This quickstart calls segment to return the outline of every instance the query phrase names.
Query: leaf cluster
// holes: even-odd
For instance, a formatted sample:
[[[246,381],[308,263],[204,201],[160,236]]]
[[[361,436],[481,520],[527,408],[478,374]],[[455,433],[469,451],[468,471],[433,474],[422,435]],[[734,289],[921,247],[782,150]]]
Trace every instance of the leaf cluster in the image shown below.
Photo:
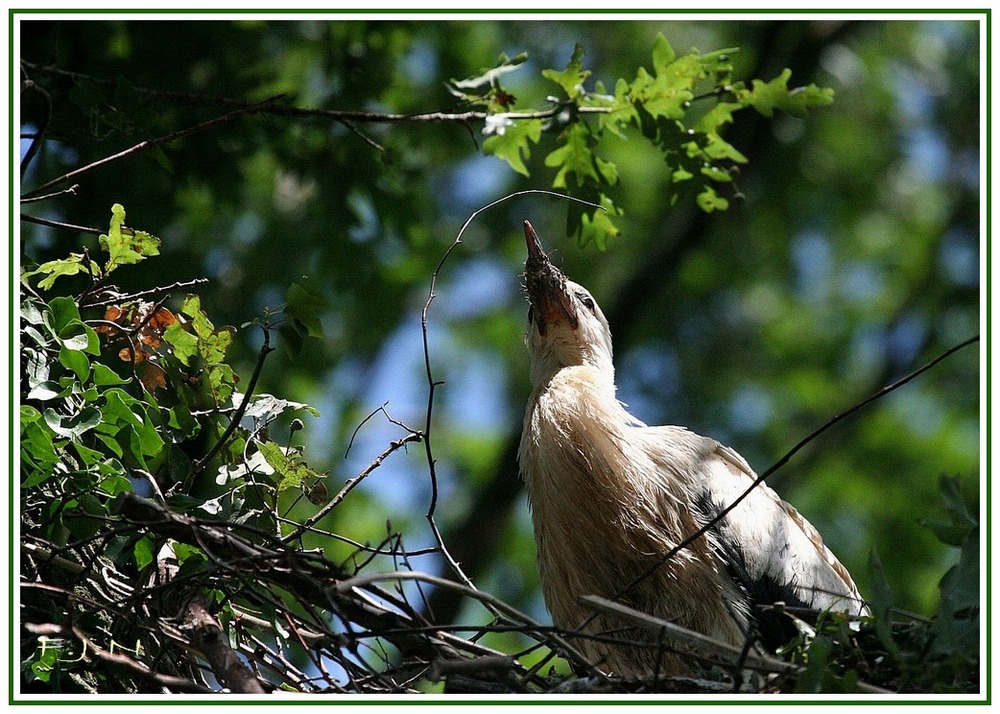
[[[20,509],[25,552],[25,576],[59,585],[65,598],[75,589],[103,603],[108,579],[134,584],[163,567],[165,540],[140,529],[122,527],[115,506],[122,494],[146,494],[172,508],[213,520],[249,524],[274,533],[281,495],[325,502],[323,475],[304,464],[299,447],[271,442],[268,429],[278,420],[301,412],[318,415],[310,406],[261,394],[251,397],[239,391],[239,378],[225,360],[236,329],[213,326],[196,295],[186,295],[174,308],[167,288],[155,303],[145,299],[155,290],[129,295],[107,281],[113,271],[158,255],[158,239],[146,232],[124,228],[124,207],[114,204],[108,233],[101,237],[102,262],[79,253],[27,269],[22,273],[21,326],[22,373],[20,403]],[[80,686],[101,691],[118,691],[107,673],[94,673],[86,651],[75,661],[59,638],[43,637],[27,648],[23,664],[26,683],[43,682],[53,691]],[[68,626],[73,620],[73,605],[48,595],[42,604],[28,606],[26,620]],[[176,560],[182,574],[207,565],[209,557],[197,543],[170,544],[171,560]],[[127,618],[107,621],[103,645],[111,649],[134,637],[135,618],[142,614],[134,610]],[[56,283],[70,286],[75,265],[91,278],[78,294],[58,294]],[[292,326],[316,322],[305,298],[299,293],[295,301],[299,317],[286,319]],[[160,647],[140,636],[140,649],[156,654]],[[143,687],[136,681],[121,680],[123,691]],[[97,609],[98,621],[108,613]]]
[[[623,212],[610,195],[619,180],[618,167],[600,153],[608,135],[624,140],[635,129],[661,153],[671,177],[671,188],[664,200],[672,204],[685,194],[694,194],[698,206],[707,213],[728,208],[730,200],[718,192],[721,185],[732,185],[747,157],[723,138],[725,126],[733,122],[733,114],[749,107],[769,118],[776,109],[801,118],[811,108],[831,104],[834,90],[814,85],[789,89],[790,69],[767,82],[755,78],[749,85],[733,79],[732,48],[703,54],[695,50],[679,56],[660,33],[652,49],[652,72],[640,66],[631,82],[621,77],[610,90],[598,81],[591,90],[586,88],[591,72],[584,67],[584,48],[579,44],[563,70],[544,69],[541,76],[557,86],[559,95],[549,97],[550,106],[544,109],[510,108],[514,96],[503,88],[499,80],[523,63],[523,54],[511,61],[503,55],[496,66],[480,76],[451,84],[462,89],[465,100],[488,107],[483,150],[506,161],[518,174],[531,175],[526,161],[545,135],[553,136],[556,146],[545,155],[544,166],[554,171],[550,186],[591,202],[591,208],[571,203],[567,231],[583,244],[593,241],[603,249],[608,238],[619,234],[614,218]]]

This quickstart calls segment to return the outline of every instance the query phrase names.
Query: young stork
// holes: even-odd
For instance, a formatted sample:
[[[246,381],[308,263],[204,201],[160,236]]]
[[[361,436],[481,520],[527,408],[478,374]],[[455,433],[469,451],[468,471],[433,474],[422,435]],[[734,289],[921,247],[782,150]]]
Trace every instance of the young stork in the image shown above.
[[[573,631],[594,614],[577,600],[588,593],[610,599],[740,648],[754,635],[771,648],[787,642],[795,632],[788,617],[760,607],[781,603],[788,607],[867,614],[867,608],[847,570],[826,547],[816,529],[763,482],[699,539],[664,561],[663,557],[743,494],[757,477],[745,460],[731,448],[677,426],[648,426],[629,414],[616,397],[611,336],[607,320],[588,290],[569,280],[551,263],[529,221],[523,223],[529,254],[525,266],[526,287],[530,303],[526,341],[530,354],[531,395],[526,410],[518,457],[531,505],[540,576],[546,603],[557,627]],[[656,635],[609,614],[590,619],[579,647],[604,670],[625,676],[685,671],[680,657],[657,646]]]

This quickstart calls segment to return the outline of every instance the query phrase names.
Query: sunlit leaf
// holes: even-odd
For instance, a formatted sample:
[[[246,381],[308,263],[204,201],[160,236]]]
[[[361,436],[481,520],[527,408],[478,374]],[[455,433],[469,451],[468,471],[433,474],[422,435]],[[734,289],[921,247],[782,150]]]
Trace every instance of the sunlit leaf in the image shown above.
[[[516,171],[526,177],[530,174],[524,161],[530,157],[530,148],[532,144],[537,144],[541,137],[543,121],[539,119],[518,120],[506,128],[502,134],[497,133],[485,139],[483,143],[483,149],[485,153],[494,155],[504,160]]]
[[[585,91],[583,85],[586,79],[590,76],[591,71],[583,69],[584,46],[578,43],[566,68],[561,71],[546,69],[542,70],[542,76],[558,84],[564,91],[569,99],[579,98]]]
[[[565,131],[560,138],[564,144],[550,153],[545,160],[545,165],[551,167],[558,167],[558,171],[552,183],[553,188],[567,188],[567,177],[572,174],[576,177],[576,184],[581,185],[587,178],[597,182],[599,178],[591,148],[591,138],[585,126],[579,123],[571,124]]]
[[[109,253],[109,258],[105,266],[105,272],[109,273],[121,265],[137,263],[147,257],[159,254],[159,239],[143,231],[132,230],[124,227],[125,211],[123,205],[115,203],[112,207],[112,215],[108,234],[102,234],[99,238],[102,248]]]

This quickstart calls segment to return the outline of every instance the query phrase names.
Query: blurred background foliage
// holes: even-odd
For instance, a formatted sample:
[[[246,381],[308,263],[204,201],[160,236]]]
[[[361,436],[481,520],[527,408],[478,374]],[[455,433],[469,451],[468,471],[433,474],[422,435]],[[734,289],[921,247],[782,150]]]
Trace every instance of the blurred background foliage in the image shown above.
[[[527,355],[522,343],[526,306],[519,284],[524,254],[521,221],[530,218],[558,264],[593,291],[612,322],[621,399],[647,423],[679,423],[733,445],[761,472],[817,426],[980,329],[980,29],[975,21],[814,21],[807,15],[793,21],[654,20],[434,21],[255,20],[25,21],[21,26],[21,59],[102,80],[119,80],[116,87],[30,68],[24,73],[52,96],[49,137],[23,179],[25,191],[78,166],[228,111],[220,102],[189,102],[136,88],[260,101],[281,93],[300,107],[404,113],[459,109],[444,84],[491,68],[499,55],[528,52],[528,61],[503,80],[522,106],[541,106],[553,89],[540,70],[565,67],[577,42],[585,47],[584,65],[608,87],[645,64],[658,32],[679,52],[734,47],[735,78],[768,80],[790,67],[794,86],[813,83],[836,90],[834,103],[803,118],[740,116],[724,137],[750,159],[729,194],[730,210],[705,215],[689,199],[672,205],[664,159],[638,133],[604,147],[622,177],[614,192],[621,231],[603,253],[566,237],[566,204],[536,195],[514,199],[479,216],[445,266],[429,314],[430,352],[437,390],[433,442],[441,490],[436,516],[452,553],[481,587],[535,615],[542,615],[528,511],[514,456],[528,390]],[[531,179],[482,152],[481,125],[358,122],[367,141],[343,124],[316,118],[248,116],[93,172],[69,195],[21,208],[29,214],[84,226],[105,227],[112,202],[126,206],[130,224],[162,237],[161,256],[125,271],[123,288],[134,290],[207,276],[200,303],[216,325],[240,325],[283,303],[293,281],[323,296],[323,338],[308,340],[296,358],[281,350],[269,358],[260,389],[319,408],[301,435],[311,466],[328,472],[333,492],[403,432],[380,415],[360,422],[383,403],[392,418],[421,429],[427,400],[419,320],[434,268],[471,212],[513,190],[549,187],[546,137],[527,162]],[[813,522],[867,592],[869,552],[877,549],[899,607],[930,615],[938,601],[937,582],[956,557],[917,521],[940,515],[939,474],[959,475],[970,508],[979,509],[980,359],[973,346],[820,437],[769,481]],[[325,525],[359,542],[383,540],[387,518],[412,549],[434,544],[425,519],[431,493],[422,447],[394,454]],[[97,237],[22,223],[22,261],[42,262],[95,243]],[[230,360],[244,376],[252,371],[260,335],[240,330]],[[22,132],[31,133],[46,114],[41,94],[28,92],[22,101]],[[441,616],[460,617],[458,600],[439,592],[431,603]],[[430,554],[412,564],[433,573],[444,569]],[[330,557],[347,557],[350,547],[325,541]]]

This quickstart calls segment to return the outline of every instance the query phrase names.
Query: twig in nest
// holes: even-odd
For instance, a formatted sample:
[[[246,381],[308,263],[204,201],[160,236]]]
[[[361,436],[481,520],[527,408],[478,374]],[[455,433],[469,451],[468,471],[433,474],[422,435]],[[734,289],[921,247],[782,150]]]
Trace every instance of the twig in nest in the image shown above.
[[[579,598],[583,604],[595,611],[626,619],[643,629],[664,634],[668,638],[701,655],[714,659],[720,659],[728,664],[745,666],[765,672],[784,674],[801,674],[805,668],[778,659],[765,654],[749,651],[719,641],[676,624],[633,609],[620,603],[593,595],[586,595]],[[858,688],[863,692],[887,694],[891,692],[863,682],[858,682]]]

